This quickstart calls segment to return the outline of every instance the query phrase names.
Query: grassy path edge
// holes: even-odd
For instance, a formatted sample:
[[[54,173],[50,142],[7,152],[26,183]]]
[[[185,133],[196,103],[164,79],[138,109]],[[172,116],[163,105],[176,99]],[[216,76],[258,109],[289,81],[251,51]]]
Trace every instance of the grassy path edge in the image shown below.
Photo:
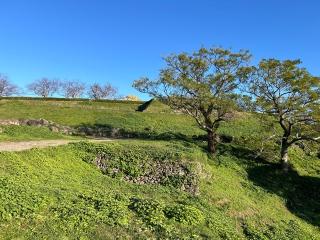
[[[27,150],[34,148],[43,148],[64,145],[74,142],[79,142],[84,140],[74,140],[58,139],[56,140],[34,140],[30,141],[12,142],[0,142],[0,152],[15,152]],[[101,142],[112,141],[112,139],[106,138],[102,139],[87,139],[84,141],[95,142]]]

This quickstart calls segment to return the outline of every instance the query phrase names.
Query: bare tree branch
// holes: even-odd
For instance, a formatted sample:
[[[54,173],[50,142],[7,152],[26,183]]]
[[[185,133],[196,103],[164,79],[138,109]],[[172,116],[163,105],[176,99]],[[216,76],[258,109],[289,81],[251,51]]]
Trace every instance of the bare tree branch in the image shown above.
[[[66,81],[61,84],[62,92],[63,96],[67,98],[80,98],[84,93],[85,88],[85,84],[78,81]]]
[[[42,79],[37,80],[27,86],[28,90],[39,96],[46,98],[53,95],[53,94],[58,92],[60,85],[60,81],[55,79],[42,78]]]
[[[7,76],[0,74],[0,97],[8,96],[12,96],[13,95],[18,94],[18,87],[10,82]]]
[[[100,100],[98,99],[114,98],[117,92],[117,89],[112,86],[108,83],[104,85],[100,85],[96,83],[92,85],[91,85],[89,89],[88,94],[91,99]]]

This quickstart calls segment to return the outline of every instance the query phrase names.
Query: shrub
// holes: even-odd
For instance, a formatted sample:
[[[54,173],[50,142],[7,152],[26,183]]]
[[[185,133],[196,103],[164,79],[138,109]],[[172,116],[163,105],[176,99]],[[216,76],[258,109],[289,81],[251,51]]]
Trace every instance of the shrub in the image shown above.
[[[181,204],[176,204],[178,205],[170,206],[166,207],[164,211],[166,216],[167,217],[172,219],[183,224],[190,225],[197,225],[202,223],[205,219],[203,213],[198,209],[192,206],[185,205]]]
[[[164,207],[165,206],[161,203],[157,201],[146,199],[132,198],[131,201],[129,208],[135,212],[142,220],[145,223],[158,233],[165,233],[170,232],[170,227],[166,222],[166,218],[163,211]]]
[[[76,198],[62,201],[58,207],[51,209],[66,225],[77,229],[90,227],[92,225],[100,223],[110,225],[119,225],[121,226],[128,225],[130,216],[128,209],[128,203],[123,199],[118,199],[113,196],[106,197],[100,196],[79,195]]]

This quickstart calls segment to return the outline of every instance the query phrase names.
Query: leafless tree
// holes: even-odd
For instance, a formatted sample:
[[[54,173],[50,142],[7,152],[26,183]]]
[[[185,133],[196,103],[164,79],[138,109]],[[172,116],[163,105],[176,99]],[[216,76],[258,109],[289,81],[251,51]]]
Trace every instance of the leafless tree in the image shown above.
[[[89,97],[96,100],[101,99],[114,98],[117,92],[117,89],[110,84],[108,83],[104,85],[100,85],[96,83],[92,85],[91,85],[89,90],[88,93]]]
[[[6,96],[10,96],[18,93],[18,87],[10,82],[7,76],[4,75],[0,73],[0,96],[2,97]]]
[[[45,98],[51,96],[59,90],[60,83],[59,80],[53,79],[44,78],[37,80],[29,85],[28,84],[28,89],[37,95]]]
[[[61,84],[61,90],[64,97],[69,98],[78,98],[82,96],[84,92],[85,88],[85,84],[78,81],[66,81],[62,83]]]

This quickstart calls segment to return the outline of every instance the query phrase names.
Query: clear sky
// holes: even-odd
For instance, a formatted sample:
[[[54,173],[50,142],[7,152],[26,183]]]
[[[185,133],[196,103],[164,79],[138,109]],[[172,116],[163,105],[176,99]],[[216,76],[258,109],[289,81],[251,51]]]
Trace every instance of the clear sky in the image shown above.
[[[0,0],[0,72],[8,75],[13,83],[23,86],[41,77],[68,79],[76,79],[89,84],[95,82],[109,82],[117,87],[122,95],[138,93],[131,87],[132,81],[142,76],[156,77],[163,64],[162,58],[168,54],[194,50],[202,46],[221,46],[235,49],[249,49],[254,56],[253,63],[262,58],[301,58],[304,66],[316,75],[320,75],[320,0],[314,0],[123,0]],[[139,95],[145,99],[146,95]]]

